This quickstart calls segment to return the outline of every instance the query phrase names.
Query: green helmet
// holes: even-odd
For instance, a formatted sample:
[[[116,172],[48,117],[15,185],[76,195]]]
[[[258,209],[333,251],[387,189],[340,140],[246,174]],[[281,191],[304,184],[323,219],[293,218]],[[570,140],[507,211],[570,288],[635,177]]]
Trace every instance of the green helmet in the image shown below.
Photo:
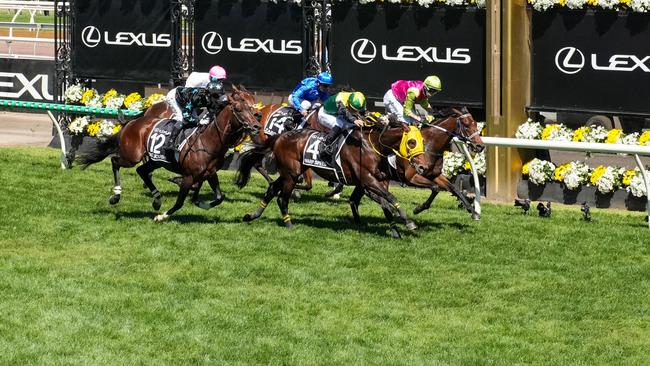
[[[441,81],[439,77],[434,75],[433,75],[426,77],[423,83],[424,83],[425,88],[429,90],[441,91],[442,89],[442,85]]]
[[[350,94],[348,101],[350,107],[357,111],[365,111],[366,109],[366,99],[363,93],[359,92],[355,92]]]

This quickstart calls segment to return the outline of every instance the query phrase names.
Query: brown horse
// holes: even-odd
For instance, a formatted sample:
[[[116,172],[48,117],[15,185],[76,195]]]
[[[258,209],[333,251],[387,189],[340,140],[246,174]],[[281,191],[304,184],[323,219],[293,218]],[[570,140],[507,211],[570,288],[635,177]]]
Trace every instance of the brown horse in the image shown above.
[[[443,152],[451,150],[451,142],[454,137],[469,144],[471,149],[475,152],[480,152],[485,148],[479,133],[476,122],[466,108],[448,110],[450,115],[430,124],[422,124],[421,130],[426,148],[426,153],[430,155],[433,163],[424,173],[417,173],[404,159],[396,158],[397,169],[391,169],[391,175],[393,179],[411,186],[430,188],[432,193],[426,201],[414,209],[414,213],[417,214],[429,208],[433,200],[439,192],[439,188],[443,188],[454,195],[472,215],[473,219],[480,219],[479,214],[475,212],[471,204],[442,173],[443,159]]]
[[[396,211],[408,229],[415,230],[416,226],[406,215],[394,196],[387,191],[388,185],[387,174],[380,169],[381,156],[375,153],[386,154],[398,149],[402,143],[407,146],[409,163],[418,171],[424,172],[429,163],[426,154],[411,154],[414,148],[422,142],[405,136],[410,131],[408,127],[400,124],[399,128],[385,128],[380,132],[376,131],[365,133],[356,131],[349,136],[340,153],[341,168],[346,185],[356,186],[351,199],[356,222],[359,217],[357,213],[358,203],[364,194],[382,206],[385,216],[389,222],[393,237],[399,237],[400,235],[393,221],[393,212]],[[303,129],[274,136],[240,156],[240,165],[236,182],[241,189],[248,183],[253,166],[272,150],[275,156],[280,176],[269,187],[257,210],[244,216],[244,221],[249,222],[260,217],[270,201],[278,194],[278,203],[286,228],[293,227],[288,211],[288,202],[299,176],[309,168],[303,164],[303,152],[310,137],[316,131]],[[339,180],[331,169],[313,168],[321,177],[334,182]]]
[[[202,209],[213,207],[223,202],[223,195],[220,190],[216,171],[222,167],[226,151],[244,138],[246,134],[256,134],[260,126],[254,115],[253,98],[249,93],[234,87],[232,94],[228,96],[228,105],[206,125],[199,128],[198,132],[193,134],[179,153],[178,162],[170,164],[162,163],[147,159],[147,140],[153,128],[161,119],[156,116],[152,117],[143,116],[128,123],[116,136],[98,144],[95,149],[79,157],[84,167],[101,161],[108,156],[112,155],[111,161],[115,185],[109,202],[113,205],[118,203],[121,197],[120,175],[119,170],[123,167],[132,167],[145,160],[136,170],[152,193],[154,210],[158,210],[161,205],[161,195],[153,183],[150,173],[161,166],[169,170],[181,174],[183,178],[175,205],[168,211],[155,217],[154,221],[162,221],[181,208],[190,189],[195,184],[199,186],[206,179],[213,190],[214,201],[201,205]]]

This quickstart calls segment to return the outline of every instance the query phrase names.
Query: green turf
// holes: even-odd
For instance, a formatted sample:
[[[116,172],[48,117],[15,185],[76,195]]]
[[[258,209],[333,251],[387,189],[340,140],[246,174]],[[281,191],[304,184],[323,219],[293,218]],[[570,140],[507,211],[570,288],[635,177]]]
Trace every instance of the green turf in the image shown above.
[[[35,23],[47,23],[52,24],[54,21],[53,11],[50,11],[48,16],[45,16],[42,12],[38,11],[34,18]],[[0,22],[11,22],[15,15],[16,11],[12,10],[0,10]],[[31,16],[29,11],[22,11],[15,20],[15,22],[22,23],[27,23],[31,21]]]
[[[241,191],[232,186],[233,173],[220,173],[227,201],[207,212],[188,203],[169,223],[152,223],[152,208],[133,169],[123,171],[123,200],[115,210],[106,203],[113,182],[107,161],[85,170],[60,171],[56,149],[4,149],[0,153],[0,364],[22,365],[29,364],[161,364],[422,365],[496,365],[545,364],[549,365],[650,364],[650,297],[649,232],[643,220],[645,214],[594,210],[594,223],[581,222],[579,209],[555,208],[550,219],[522,215],[511,205],[484,205],[483,220],[474,223],[447,194],[441,194],[431,210],[415,217],[420,229],[401,240],[388,239],[381,209],[365,199],[360,210],[368,225],[359,230],[351,223],[347,201],[333,202],[320,198],[327,188],[321,183],[290,208],[296,227],[293,231],[284,230],[276,203],[272,203],[261,220],[250,225],[239,222],[244,213],[255,208],[265,186],[256,175],[250,186]],[[396,188],[394,192],[409,211],[426,196],[426,192]],[[175,195],[174,186],[163,179],[171,174],[155,173],[165,200],[162,208],[169,208]]]

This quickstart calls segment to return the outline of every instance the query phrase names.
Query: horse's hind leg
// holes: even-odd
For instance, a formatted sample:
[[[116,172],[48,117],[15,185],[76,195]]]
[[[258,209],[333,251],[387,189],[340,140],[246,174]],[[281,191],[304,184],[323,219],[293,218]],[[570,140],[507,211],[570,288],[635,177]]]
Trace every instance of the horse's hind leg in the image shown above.
[[[430,195],[425,202],[415,207],[413,211],[416,215],[430,208],[431,205],[436,196],[438,195],[439,191],[439,187],[435,185],[431,185],[431,193]]]
[[[282,218],[286,228],[291,229],[293,226],[288,210],[288,206],[289,200],[293,191],[295,187],[295,181],[292,179],[284,179],[281,189],[280,195],[277,200],[282,216]]]
[[[334,188],[329,192],[325,194],[326,199],[327,198],[331,198],[337,200],[340,198],[340,194],[343,190],[344,186],[344,184],[340,183],[334,183]]]
[[[185,200],[194,182],[193,178],[190,174],[190,176],[184,176],[180,188],[176,201],[173,207],[167,211],[154,217],[154,221],[159,222],[163,221],[169,217],[183,206]]]
[[[259,162],[255,164],[254,167],[266,180],[268,184],[270,184],[274,181],[273,180],[270,176],[267,169],[264,166],[262,162]]]
[[[459,200],[464,207],[471,215],[474,220],[480,220],[480,215],[475,212],[474,207],[464,195],[456,189],[456,188],[444,175],[439,175],[438,177],[434,178],[434,182],[440,186],[444,188],[450,192]]]
[[[280,177],[270,184],[264,196],[255,212],[245,214],[243,218],[243,222],[249,222],[258,219],[262,215],[268,204],[277,194],[280,190],[282,183],[282,178]]]
[[[417,227],[414,222],[410,220],[407,216],[405,211],[400,205],[395,196],[382,187],[380,186],[369,186],[367,187],[370,191],[386,201],[388,205],[382,205],[382,208],[388,209],[390,213],[391,208],[396,210],[408,229],[414,231]]]
[[[152,180],[152,173],[157,167],[153,161],[149,160],[137,168],[136,171],[143,181],[145,185],[150,191],[153,197],[152,204],[153,209],[157,211],[160,209],[162,201],[161,194],[157,189]]]
[[[119,162],[119,158],[115,156],[111,157],[112,170],[114,178],[114,182],[113,193],[109,199],[109,203],[112,205],[116,205],[120,201],[122,188],[121,187],[120,167]]]

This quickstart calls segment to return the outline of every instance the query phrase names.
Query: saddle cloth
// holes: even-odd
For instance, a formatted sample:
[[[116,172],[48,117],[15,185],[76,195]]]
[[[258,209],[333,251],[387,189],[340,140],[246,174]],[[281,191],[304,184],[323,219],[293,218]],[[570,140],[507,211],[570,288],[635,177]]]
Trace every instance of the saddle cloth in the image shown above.
[[[331,160],[323,159],[322,154],[325,146],[324,142],[328,134],[321,132],[315,132],[310,135],[303,151],[303,165],[312,167],[329,170],[333,171],[339,183],[346,183],[341,164],[340,153],[344,144],[348,137],[352,132],[352,130],[348,130],[337,138],[334,143],[334,153]]]
[[[300,118],[295,109],[291,107],[286,106],[278,109],[271,114],[268,119],[264,126],[264,132],[268,137],[280,134],[287,131],[295,129],[300,122]]]
[[[163,119],[156,124],[152,130],[147,140],[147,153],[150,160],[165,163],[170,163],[177,162],[178,153],[183,147],[187,141],[196,131],[197,127],[188,128],[181,130],[173,141],[171,137],[174,135],[175,126],[177,121],[169,119]],[[178,145],[178,150],[175,149]]]

